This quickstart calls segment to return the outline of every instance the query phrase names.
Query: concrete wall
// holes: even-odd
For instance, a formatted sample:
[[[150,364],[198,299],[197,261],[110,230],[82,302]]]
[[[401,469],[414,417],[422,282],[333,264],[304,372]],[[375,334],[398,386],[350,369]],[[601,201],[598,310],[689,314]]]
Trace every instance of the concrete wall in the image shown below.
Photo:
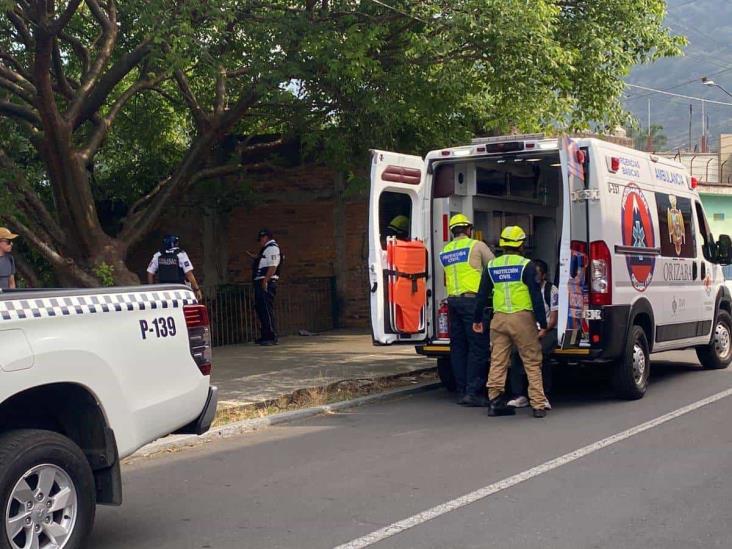
[[[732,194],[722,194],[702,192],[701,195],[702,202],[709,224],[716,239],[721,234],[732,235]]]

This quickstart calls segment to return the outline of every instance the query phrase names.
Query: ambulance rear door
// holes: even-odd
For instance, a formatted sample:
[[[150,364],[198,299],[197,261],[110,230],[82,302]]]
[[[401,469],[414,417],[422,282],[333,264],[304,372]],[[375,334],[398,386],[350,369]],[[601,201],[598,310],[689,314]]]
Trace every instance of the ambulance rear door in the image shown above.
[[[564,135],[559,141],[559,147],[563,184],[563,204],[562,227],[559,258],[559,282],[558,341],[563,350],[590,346],[587,314],[589,294],[589,273],[588,202],[594,198],[587,181],[587,150],[579,147],[577,142]]]
[[[425,160],[420,157],[372,149],[368,236],[369,248],[368,270],[369,280],[371,324],[374,343],[380,345],[423,342],[427,339],[432,319],[429,280],[431,276],[427,269],[430,264],[429,233],[430,208]],[[396,221],[397,226],[408,226],[408,234],[402,234],[398,237],[389,236],[389,225]]]

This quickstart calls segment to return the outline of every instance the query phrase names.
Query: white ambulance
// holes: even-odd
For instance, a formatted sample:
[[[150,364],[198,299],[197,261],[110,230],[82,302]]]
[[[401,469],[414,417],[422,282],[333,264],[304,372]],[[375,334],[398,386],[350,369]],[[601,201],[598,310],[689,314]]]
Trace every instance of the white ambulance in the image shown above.
[[[377,150],[372,152],[369,241],[369,268],[372,330],[375,345],[414,344],[420,354],[437,357],[440,376],[447,387],[451,385],[446,297],[439,253],[449,239],[448,220],[455,213],[465,213],[474,223],[474,236],[496,249],[502,227],[519,224],[527,234],[526,256],[547,261],[550,277],[559,288],[558,347],[552,356],[560,363],[602,363],[612,365],[615,391],[624,399],[642,398],[648,385],[650,353],[694,347],[703,368],[726,368],[732,360],[732,301],[720,266],[730,264],[730,238],[722,234],[716,242],[707,222],[694,180],[680,163],[595,138],[545,138],[542,134],[476,139],[469,145],[431,151],[425,158]],[[409,234],[397,239],[386,230],[391,220],[402,215],[410,219]]]

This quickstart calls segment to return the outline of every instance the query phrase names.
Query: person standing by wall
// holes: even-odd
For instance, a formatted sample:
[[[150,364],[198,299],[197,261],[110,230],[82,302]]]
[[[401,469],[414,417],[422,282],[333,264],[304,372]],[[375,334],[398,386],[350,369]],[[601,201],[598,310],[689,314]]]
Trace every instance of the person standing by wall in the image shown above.
[[[494,257],[486,244],[472,238],[473,225],[464,214],[455,214],[450,220],[449,225],[453,238],[442,250],[440,257],[445,272],[448,302],[451,366],[454,374],[458,396],[458,404],[471,407],[489,405],[485,395],[485,386],[488,373],[490,340],[484,332],[476,333],[471,329],[475,306],[475,301],[480,283],[482,270]],[[481,310],[481,320],[483,313],[484,306]]]
[[[522,228],[517,226],[507,226],[501,233],[499,244],[505,253],[501,257],[490,261],[481,278],[479,293],[475,306],[473,330],[480,334],[485,330],[482,321],[483,309],[489,298],[492,299],[494,315],[490,324],[492,347],[490,372],[488,382],[490,404],[488,412],[490,416],[515,414],[516,409],[507,405],[508,398],[505,392],[506,376],[513,348],[517,349],[525,368],[529,385],[529,398],[535,418],[546,418],[547,410],[541,374],[542,356],[539,340],[546,335],[546,317],[543,301],[536,279],[536,266],[523,256],[526,235]],[[537,321],[541,328],[537,332]]]
[[[282,261],[282,255],[278,243],[274,240],[272,232],[268,229],[261,229],[256,236],[261,249],[257,255],[247,252],[253,259],[253,271],[252,276],[254,288],[255,309],[261,328],[261,337],[256,340],[257,344],[268,346],[277,344],[278,342],[274,305]]]
[[[147,268],[147,276],[148,284],[154,284],[156,275],[160,284],[183,284],[187,282],[196,295],[197,300],[201,301],[203,296],[193,271],[195,271],[186,251],[180,248],[180,239],[174,235],[167,235],[163,240],[161,250],[155,253]]]
[[[12,253],[13,245],[13,241],[18,235],[13,233],[5,227],[0,227],[0,289],[12,289],[16,288],[16,282],[15,278],[16,270],[15,261]]]

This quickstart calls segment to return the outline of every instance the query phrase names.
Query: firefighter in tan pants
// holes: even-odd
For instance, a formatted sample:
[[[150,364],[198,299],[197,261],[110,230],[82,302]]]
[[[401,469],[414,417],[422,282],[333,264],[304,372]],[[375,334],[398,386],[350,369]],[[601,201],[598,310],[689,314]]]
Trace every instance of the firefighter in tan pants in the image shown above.
[[[498,243],[505,253],[498,258],[490,261],[483,273],[476,302],[473,329],[479,333],[483,330],[481,319],[488,300],[492,298],[493,318],[490,325],[492,346],[490,370],[487,383],[490,402],[488,416],[515,415],[515,408],[507,406],[508,397],[505,393],[505,382],[513,348],[516,348],[523,362],[529,385],[529,397],[534,417],[541,418],[546,416],[546,398],[543,391],[541,367],[543,358],[539,340],[546,333],[546,318],[543,300],[536,279],[536,269],[533,263],[522,256],[526,233],[519,226],[508,226],[502,232]],[[541,328],[537,331],[537,320]]]

